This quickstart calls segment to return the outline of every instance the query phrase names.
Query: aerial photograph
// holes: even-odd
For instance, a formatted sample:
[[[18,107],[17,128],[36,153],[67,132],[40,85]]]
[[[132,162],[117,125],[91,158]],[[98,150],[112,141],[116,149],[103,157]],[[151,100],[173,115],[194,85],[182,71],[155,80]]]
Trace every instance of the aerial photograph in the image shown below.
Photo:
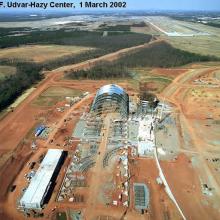
[[[91,1],[79,0],[2,0],[0,4],[0,220],[168,220],[220,220],[220,0],[95,0]]]

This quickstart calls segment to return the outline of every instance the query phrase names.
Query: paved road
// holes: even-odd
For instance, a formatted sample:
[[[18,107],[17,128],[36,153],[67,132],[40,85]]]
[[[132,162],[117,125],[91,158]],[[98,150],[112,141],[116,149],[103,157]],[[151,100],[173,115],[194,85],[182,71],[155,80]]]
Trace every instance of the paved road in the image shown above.
[[[181,215],[184,220],[186,220],[186,218],[184,214],[183,213],[183,212],[175,198],[171,190],[164,174],[159,162],[157,151],[157,149],[155,146],[154,153],[154,154],[157,166],[159,171],[159,175],[165,187],[165,190],[170,198],[174,203]]]

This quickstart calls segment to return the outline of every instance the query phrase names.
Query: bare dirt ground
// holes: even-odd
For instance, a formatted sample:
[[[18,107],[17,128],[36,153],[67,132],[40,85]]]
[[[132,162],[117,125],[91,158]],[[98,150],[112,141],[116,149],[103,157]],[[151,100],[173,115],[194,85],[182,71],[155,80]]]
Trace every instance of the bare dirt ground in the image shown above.
[[[82,109],[88,105],[97,89],[109,82],[104,80],[98,81],[84,80],[86,81],[78,81],[60,80],[64,75],[64,71],[89,68],[97,62],[101,60],[113,60],[126,53],[148,45],[148,44],[126,49],[102,57],[81,63],[60,68],[51,72],[46,73],[45,79],[35,89],[13,112],[8,114],[0,123],[1,154],[12,156],[14,157],[5,158],[6,164],[0,168],[0,183],[1,187],[0,200],[0,218],[5,219],[14,219],[19,220],[25,218],[16,209],[16,204],[19,194],[26,183],[24,179],[24,174],[28,172],[28,168],[23,166],[26,162],[36,160],[48,148],[62,148],[63,139],[61,133],[64,126],[67,130],[68,136],[74,125],[69,125],[75,123],[79,117]],[[163,100],[164,99],[174,105],[179,116],[180,124],[180,132],[188,131],[192,137],[193,152],[198,154],[200,168],[195,168],[189,163],[189,159],[182,155],[174,162],[162,162],[162,166],[168,181],[181,207],[183,207],[184,213],[189,219],[208,219],[208,215],[213,219],[219,219],[219,213],[212,207],[214,203],[214,198],[219,199],[219,187],[218,176],[209,165],[206,159],[207,154],[213,152],[206,152],[207,147],[212,148],[212,144],[204,145],[204,141],[198,135],[198,130],[195,126],[195,120],[201,119],[198,115],[204,111],[213,111],[214,115],[218,120],[219,114],[219,109],[212,107],[206,108],[205,105],[201,111],[199,110],[199,104],[191,96],[189,92],[193,88],[200,89],[201,85],[196,84],[195,80],[207,74],[210,78],[219,69],[216,67],[202,67],[188,66],[176,71],[168,69],[154,69],[155,73],[159,75],[167,74],[174,78],[173,82],[158,96]],[[100,145],[100,155],[97,156],[96,166],[91,181],[91,185],[95,189],[89,191],[87,202],[83,204],[59,203],[55,202],[55,199],[69,161],[69,159],[67,159],[61,171],[55,190],[49,203],[45,211],[45,218],[50,218],[52,213],[52,209],[56,206],[57,211],[67,210],[68,208],[76,210],[84,210],[86,219],[91,220],[107,214],[118,220],[126,211],[126,218],[131,220],[142,219],[180,219],[179,214],[173,204],[167,196],[162,186],[157,185],[155,180],[158,174],[153,160],[148,160],[137,159],[137,163],[131,167],[132,171],[136,175],[130,180],[136,182],[140,181],[146,183],[150,189],[151,194],[150,211],[142,216],[132,209],[127,210],[122,207],[108,207],[104,205],[100,205],[95,198],[99,188],[102,178],[101,173],[101,164],[106,143],[106,136],[109,130],[105,130],[103,138],[103,145]],[[34,127],[40,118],[52,110],[51,108],[33,105],[34,101],[51,86],[56,86],[87,91],[92,94],[88,97],[62,113],[50,113],[47,121],[53,128],[47,141],[38,141],[39,149],[36,154],[31,157],[30,142],[28,142],[22,147],[18,147],[20,142],[28,136],[30,129]],[[201,194],[201,187],[200,178],[212,186],[216,195],[208,199]],[[9,186],[14,183],[18,184],[18,188],[12,193],[9,192]],[[214,88],[210,88],[210,84],[201,86],[207,91],[213,93]],[[124,82],[120,82],[122,86],[132,92],[132,87]],[[64,120],[70,117],[74,111],[76,115],[65,125]],[[50,144],[50,141],[56,136],[56,143]],[[71,153],[75,146],[74,144],[67,150]],[[212,98],[206,97],[208,101],[214,102]],[[133,194],[131,187],[131,199]],[[193,197],[194,201],[189,202]],[[198,110],[199,114],[194,113]],[[52,108],[58,107],[58,104]],[[190,148],[188,151],[190,155]]]
[[[65,83],[64,81],[56,82],[64,75],[64,71],[75,69],[82,69],[89,68],[97,62],[103,60],[108,60],[110,61],[116,59],[125,53],[147,46],[147,44],[125,49],[106,55],[102,57],[90,60],[85,62],[64,67],[54,70],[49,73],[47,73],[45,79],[38,85],[36,90],[32,92],[30,96],[29,96],[15,109],[13,113],[8,114],[2,121],[1,119],[0,128],[0,135],[1,145],[3,150],[11,150],[15,148],[20,141],[34,124],[35,118],[37,116],[36,112],[41,110],[40,108],[32,107],[31,104],[40,94],[53,85],[68,86],[73,88],[77,87],[78,88],[84,88],[81,81],[76,81],[73,83],[69,81]],[[93,81],[95,83],[88,83],[89,86],[92,87],[93,91],[100,85],[104,82],[102,80],[99,85],[97,82]],[[85,83],[85,90],[87,89],[87,84],[86,80],[83,84]],[[13,137],[9,140],[8,137],[13,133]],[[21,129],[16,129],[19,127]]]
[[[162,76],[166,76],[171,78],[175,78],[181,74],[189,70],[187,69],[189,68],[184,67],[186,68],[183,67],[181,68],[172,68],[174,69],[168,68],[155,68],[153,69],[153,73],[156,75]]]
[[[72,129],[71,123],[79,116],[71,118],[71,121],[65,122],[63,120],[71,117],[73,111],[74,112],[80,107],[86,105],[86,102],[91,100],[90,96],[84,98],[80,101],[64,112],[55,114],[50,114],[48,121],[52,121],[56,124],[50,125],[53,129],[49,136],[47,140],[37,140],[37,144],[38,148],[32,155],[30,146],[32,143],[28,143],[18,152],[15,152],[16,158],[9,161],[10,165],[6,164],[1,174],[4,181],[1,182],[2,186],[2,190],[0,195],[2,200],[2,209],[4,209],[4,213],[0,213],[0,217],[4,216],[4,219],[23,219],[24,217],[21,213],[17,211],[17,202],[21,195],[22,189],[27,186],[27,181],[23,176],[29,172],[30,172],[29,166],[24,166],[24,165],[34,161],[39,165],[39,157],[46,152],[48,148],[59,148],[63,149],[64,140],[56,140],[56,142],[50,143],[51,139],[52,139],[61,132],[63,127],[65,127],[67,131],[66,136],[67,134],[71,135]],[[67,158],[59,174],[56,185],[51,198],[47,206],[47,209],[44,213],[44,218],[48,218],[51,214],[51,210],[57,205],[55,201],[66,170],[71,158]],[[73,144],[65,148],[70,153],[76,149],[73,147],[77,145]],[[14,192],[8,192],[10,191],[8,187],[12,185],[12,181],[16,188]],[[13,175],[9,175],[10,179],[6,177],[6,172],[9,172]],[[10,211],[12,205],[13,207],[13,212]],[[37,167],[34,168],[37,169]]]
[[[197,162],[194,171],[187,166],[186,158],[180,156],[180,164],[182,164],[181,172],[176,171],[180,165],[175,164],[172,176],[175,180],[169,181],[169,178],[171,178],[172,164],[165,166],[165,172],[168,176],[168,180],[171,185],[175,184],[172,189],[182,205],[186,215],[191,219],[198,219],[198,214],[203,212],[194,212],[189,206],[187,209],[187,195],[191,195],[190,193],[196,194],[195,197],[193,208],[197,207],[197,209],[204,209],[208,215],[201,215],[205,219],[218,219],[220,214],[215,210],[219,209],[220,188],[219,175],[216,171],[210,168],[209,162],[207,159],[207,155],[212,158],[218,157],[219,151],[213,143],[206,141],[211,139],[215,136],[215,140],[219,140],[219,133],[215,133],[215,129],[206,126],[209,116],[213,123],[213,121],[219,120],[219,111],[218,98],[219,84],[216,86],[216,81],[207,83],[203,81],[198,81],[198,79],[203,79],[207,76],[213,75],[220,67],[206,67],[202,68],[194,69],[193,68],[175,78],[171,84],[159,95],[161,99],[163,99],[175,105],[178,116],[179,114],[180,126],[180,132],[183,138],[182,141],[184,141],[184,135],[186,132],[190,135],[191,141],[191,149],[188,148],[188,154],[191,150],[197,152],[197,154],[194,158]],[[205,182],[212,190],[212,196],[207,196],[204,200],[204,194],[202,199],[202,194],[201,196],[202,186]],[[194,183],[195,187],[201,189],[197,191],[192,190],[192,183],[195,178],[197,179]],[[189,194],[183,191],[184,187],[184,184],[189,186]],[[207,204],[205,208],[203,207],[205,199]],[[183,189],[176,191],[182,185]],[[182,174],[182,178],[177,176]],[[184,147],[184,143],[182,143],[182,147]],[[192,177],[186,175],[194,175]],[[204,129],[205,127],[210,129]]]
[[[17,214],[15,200],[5,200],[8,195],[9,188],[13,183],[16,177],[29,158],[26,155],[31,152],[30,148],[31,142],[28,142],[25,153],[21,150],[20,152],[18,147],[22,140],[26,139],[31,128],[34,128],[42,116],[43,115],[50,111],[50,108],[41,107],[32,105],[35,100],[45,91],[52,86],[58,86],[79,89],[83,88],[87,91],[94,92],[107,82],[105,81],[86,81],[82,83],[82,81],[59,81],[59,79],[63,77],[65,71],[71,69],[80,69],[89,68],[97,62],[103,60],[108,60],[110,61],[116,59],[125,53],[147,46],[146,44],[135,47],[129,48],[91,60],[82,63],[60,68],[51,72],[46,74],[44,80],[38,84],[37,88],[12,112],[5,116],[1,121],[0,126],[1,154],[1,170],[0,174],[2,178],[0,178],[1,192],[0,196],[1,206],[0,216],[6,220],[5,212],[3,212],[2,206],[4,203],[4,207],[14,207],[14,215],[8,210],[11,216],[7,219],[21,219],[23,218]],[[62,125],[61,122],[56,127],[49,139],[50,141]],[[71,112],[69,110],[61,120],[61,121]],[[80,107],[81,103],[74,107]],[[7,176],[5,172],[9,173],[11,174]],[[18,148],[18,151],[13,151]],[[7,156],[2,157],[3,154]],[[25,174],[21,172],[23,176]]]
[[[189,158],[187,158],[184,154],[180,154],[177,159],[173,162],[162,161],[161,164],[162,168],[164,171],[167,180],[170,186],[175,197],[179,203],[181,207],[186,218],[190,220],[195,219],[208,219],[206,220],[213,219],[219,219],[219,214],[217,209],[213,209],[211,205],[206,203],[207,199],[202,194],[201,189],[201,185],[199,180],[198,175],[192,165]]]
[[[131,183],[145,183],[149,189],[150,193],[150,207],[148,215],[147,213],[148,218],[145,217],[144,219],[156,219],[160,220],[165,219],[181,219],[181,217],[178,212],[178,211],[167,195],[162,185],[157,184],[156,179],[159,175],[156,165],[156,163],[154,159],[141,159],[136,158],[134,163],[131,166],[131,175],[135,175],[131,178]],[[131,200],[133,207],[134,205],[134,195],[133,190],[132,188],[131,195]]]

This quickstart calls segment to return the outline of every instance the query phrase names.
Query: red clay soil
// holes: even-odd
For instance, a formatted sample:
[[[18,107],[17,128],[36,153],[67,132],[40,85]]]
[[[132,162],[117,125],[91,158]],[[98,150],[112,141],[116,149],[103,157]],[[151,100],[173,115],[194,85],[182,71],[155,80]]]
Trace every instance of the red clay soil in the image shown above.
[[[64,70],[83,69],[87,68],[98,61],[117,59],[122,54],[138,48],[148,46],[146,45],[142,45],[134,48],[130,48],[95,59],[78,64],[69,66],[56,70],[51,73],[47,74],[45,79],[39,84],[36,90],[32,92],[30,96],[25,99],[14,111],[13,113],[9,113],[0,123],[0,133],[1,149],[0,153],[4,153],[15,149],[28,132],[34,125],[36,121],[35,119],[39,114],[48,110],[38,108],[31,106],[31,103],[44,91],[51,86],[58,85],[78,89],[82,89],[85,91],[94,92],[103,85],[106,84],[107,81],[63,81],[56,81],[63,76]],[[150,218],[158,220],[168,217],[172,217],[172,219],[179,219],[179,216],[174,206],[165,193],[163,188],[156,184],[155,180],[158,175],[155,163],[151,160],[138,160],[137,168],[137,175],[135,181],[144,181],[147,185],[150,180],[149,186],[151,193],[152,201],[150,205]],[[12,193],[6,195],[8,188],[18,174],[23,175],[23,173],[19,173],[23,166],[30,156],[30,144],[17,151],[15,151],[14,157],[9,159],[0,171],[0,185],[1,189],[0,196],[0,201],[2,205],[6,196],[12,197]],[[11,208],[17,217],[15,203],[12,203],[11,200],[6,204],[9,213]],[[175,178],[170,173],[173,168],[169,162],[170,170],[166,171],[169,183],[175,184],[175,182],[168,178]],[[188,213],[189,203],[188,196],[186,201],[184,201],[185,206],[183,208]],[[3,213],[2,206],[0,206],[0,219],[7,219]],[[181,179],[180,171],[178,172],[178,183]],[[68,206],[60,204],[59,208],[68,207]],[[212,213],[208,209],[208,215],[212,217]],[[109,209],[103,209],[103,212],[109,212]],[[50,211],[50,209],[54,203],[52,203],[47,210]],[[129,219],[135,220],[135,218],[132,219],[132,212]],[[14,217],[15,220],[23,219]],[[120,84],[124,87],[126,84]],[[12,200],[16,201],[17,197]],[[180,184],[176,187],[180,188]],[[203,208],[199,206],[199,210]],[[116,215],[119,211],[115,211]],[[185,174],[187,178],[189,177]]]
[[[5,207],[6,203],[5,202],[8,196],[11,193],[11,197],[13,192],[10,192],[10,188],[13,185],[17,175],[22,169],[31,156],[32,154],[31,150],[29,145],[19,145],[14,152],[12,157],[10,157],[8,161],[1,167],[0,176],[0,219],[3,220],[7,220],[11,219],[16,220],[23,219],[21,218],[10,218],[6,212],[5,211]],[[17,213],[17,211],[16,207],[12,208],[15,204],[8,204],[7,202],[7,207],[10,207],[10,211],[16,213]],[[15,202],[18,197],[16,195]]]
[[[10,188],[11,184],[15,178],[16,174],[20,171],[25,163],[31,155],[32,154],[30,146],[25,144],[22,144],[18,146],[13,154],[13,156],[5,163],[3,167],[1,167],[0,174],[0,184],[1,188],[0,193],[0,202],[4,199],[8,191],[10,191],[9,186]]]
[[[104,60],[109,61],[114,60],[121,56],[125,53],[145,47],[146,47],[150,44],[145,44],[134,47],[128,48],[112,53],[106,55],[95,59],[90,60],[77,64],[62,67],[52,71],[47,74],[45,79],[37,86],[36,90],[31,93],[31,95],[26,98],[14,111],[14,112],[9,114],[1,120],[0,125],[0,131],[1,149],[14,150],[21,140],[34,124],[36,113],[39,109],[30,106],[31,102],[35,99],[44,91],[48,88],[53,85],[56,80],[61,78],[64,74],[64,71],[90,68],[93,65],[100,61]],[[74,85],[84,90],[84,88],[80,80]],[[99,85],[94,81],[93,87],[93,91],[95,91]],[[57,83],[62,86],[63,82]],[[70,83],[71,86],[71,82]]]
[[[219,109],[217,106],[216,101],[217,97],[212,98],[208,96],[211,94],[211,96],[217,95],[219,88],[209,88],[209,85],[202,85],[202,87],[197,85],[192,85],[192,81],[207,74],[211,74],[216,71],[220,69],[217,65],[216,67],[200,69],[193,69],[181,75],[174,79],[172,83],[160,94],[161,100],[165,99],[175,105],[179,111],[182,119],[181,123],[185,124],[191,136],[192,142],[199,154],[203,154],[207,149],[204,143],[206,136],[201,139],[198,135],[198,129],[194,127],[194,120],[207,120],[208,115],[211,114],[218,119],[219,115]],[[202,157],[203,163],[202,161],[201,167],[209,179],[213,179],[212,183],[212,187],[216,188],[216,192],[220,197],[220,189],[215,177],[215,173],[213,174],[207,165],[206,159]],[[204,93],[206,97],[204,99],[199,97],[194,100],[193,99],[189,92],[193,89],[197,90],[197,87],[205,91]],[[213,178],[208,177],[212,174]],[[211,128],[209,132],[212,132]],[[209,136],[209,133],[205,134]]]
[[[155,68],[154,70],[153,68],[153,73],[157,75],[170,77],[173,78],[174,78],[183,73],[189,70],[185,68],[182,68],[170,69],[168,68]]]
[[[35,117],[42,111],[37,108],[26,105],[25,108],[20,111],[17,111],[9,113],[0,123],[0,134],[1,146],[1,150],[11,150],[15,149],[20,142],[26,135],[29,130],[34,126],[35,122]],[[20,109],[19,107],[18,110]]]
[[[134,175],[131,179],[131,183],[145,183],[149,189],[150,195],[150,200],[149,219],[161,220],[168,219],[181,219],[181,217],[178,212],[178,211],[173,203],[169,198],[166,193],[163,186],[157,184],[156,179],[159,176],[157,167],[154,159],[135,159],[135,160],[134,164],[130,166],[131,170],[131,176]],[[133,208],[134,206],[134,193],[132,188],[131,193],[131,201]]]
[[[175,162],[168,162],[162,161],[161,164],[163,170],[170,187],[175,197],[183,211],[184,214],[188,220],[211,220],[209,219],[215,220],[219,219],[219,214],[217,210],[213,208],[208,205],[205,205],[205,201],[207,201],[207,197],[205,198],[202,194],[201,189],[201,185],[198,176],[192,166],[187,157],[183,154],[180,154]]]

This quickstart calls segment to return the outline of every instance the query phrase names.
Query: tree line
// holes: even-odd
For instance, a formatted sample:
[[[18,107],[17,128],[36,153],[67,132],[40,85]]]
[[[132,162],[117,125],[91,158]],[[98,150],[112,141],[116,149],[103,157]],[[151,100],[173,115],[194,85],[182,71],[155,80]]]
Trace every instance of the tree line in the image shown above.
[[[165,42],[159,42],[154,44],[153,44],[148,47],[138,50],[130,54],[125,55],[116,61],[112,62],[103,62],[99,63],[94,67],[90,69],[86,70],[80,70],[67,73],[67,77],[74,79],[99,79],[118,78],[122,78],[131,77],[131,74],[129,68],[144,67],[174,67],[183,65],[194,62],[211,61],[216,61],[220,59],[212,56],[206,56],[193,53],[174,48],[169,44]]]
[[[41,70],[41,66],[34,63],[28,63],[24,62],[26,63],[16,63],[15,65],[17,70],[16,74],[6,77],[0,84],[0,110],[2,110],[8,106],[20,95],[21,95],[24,90],[29,88],[31,86],[38,81],[42,79],[42,76],[40,72]]]
[[[130,47],[135,46],[149,42],[151,39],[151,35],[133,34],[112,33],[114,34],[105,37],[101,36],[85,36],[84,38],[76,40],[77,39],[70,39],[68,40],[64,41],[70,45],[80,46],[84,46],[97,48],[93,50],[89,50],[79,54],[75,55],[69,55],[53,60],[42,63],[43,68],[50,70],[61,66],[78,63],[87,60],[96,58],[105,55],[105,54],[114,52],[121,49]]]
[[[111,48],[115,50],[148,42],[151,38],[151,35],[142,34],[138,33],[126,32],[127,33],[112,32],[107,36],[103,37],[103,31],[83,31],[75,30],[67,31],[69,30],[59,29],[61,30],[48,31],[50,30],[45,31],[39,30],[33,30],[23,35],[19,36],[11,36],[3,35],[0,39],[0,48],[14,47],[22,45],[33,44],[50,44],[65,45],[84,46],[97,48],[104,49],[109,49]],[[8,33],[7,29],[2,29],[3,33]]]
[[[0,60],[0,65],[4,65],[15,66],[17,69],[17,73],[6,78],[0,84],[0,110],[2,110],[14,101],[23,91],[42,78],[40,73],[42,69],[52,69],[61,66],[81,62],[90,59],[98,57],[107,53],[112,52],[127,47],[138,45],[150,41],[151,37],[150,35],[142,35],[130,33],[129,34],[113,33],[107,37],[103,37],[96,32],[79,32],[68,34],[66,35],[70,36],[74,35],[76,37],[59,38],[59,33],[63,37],[63,31],[59,32],[58,36],[54,37],[50,32],[45,36],[41,33],[38,40],[41,40],[45,43],[47,39],[49,43],[49,36],[51,36],[51,43],[59,42],[61,44],[96,47],[98,49],[82,53],[75,56],[68,56],[52,61],[44,62],[46,63],[36,64],[19,60]],[[132,77],[129,68],[138,67],[173,67],[182,65],[193,62],[208,61],[214,61],[219,60],[215,57],[211,56],[204,56],[174,48],[169,44],[165,42],[162,42],[153,44],[146,48],[141,49],[128,55],[125,55],[118,60],[112,63],[105,62],[99,63],[94,67],[88,70],[81,70],[72,72],[68,74],[68,77],[72,79],[99,79],[122,78]]]
[[[113,26],[103,26],[99,27],[98,31],[99,30],[104,31],[123,31],[127,32],[131,31],[131,25],[117,25]]]
[[[96,48],[97,49],[92,50],[76,55],[65,56],[51,61],[47,61],[39,64],[28,62],[18,59],[0,59],[0,65],[16,66],[17,70],[16,74],[6,77],[0,84],[0,110],[1,110],[8,106],[25,90],[42,78],[40,73],[42,69],[49,70],[65,65],[77,63],[94,58],[128,47],[134,46],[148,42],[151,38],[151,35],[128,33],[120,33],[112,32],[109,36],[103,37],[103,32],[75,31],[67,32],[66,30],[46,31],[34,31],[21,36],[6,36],[17,29],[2,29],[2,36],[0,39],[0,48],[15,46],[26,45],[31,43],[65,45],[84,46]],[[94,77],[92,73],[87,77]],[[18,29],[18,31],[26,31],[23,29]],[[123,74],[122,70],[120,70]]]
[[[186,51],[172,47],[169,43],[168,43],[164,41],[163,42],[159,42],[152,44],[145,48],[139,50],[128,56],[125,56],[118,60],[119,61],[116,61],[122,65],[133,68],[134,67],[163,67],[161,68],[172,67],[181,66],[189,63],[198,62],[211,61],[215,61],[219,60],[217,57],[211,56],[202,55]]]
[[[100,63],[93,67],[93,68],[86,70],[78,70],[67,74],[67,77],[73,79],[90,79],[94,80],[103,79],[109,79],[114,78],[112,79],[119,78],[126,78],[131,77],[131,76],[129,72],[125,66],[119,64],[113,65],[111,63],[107,62],[100,62]]]

